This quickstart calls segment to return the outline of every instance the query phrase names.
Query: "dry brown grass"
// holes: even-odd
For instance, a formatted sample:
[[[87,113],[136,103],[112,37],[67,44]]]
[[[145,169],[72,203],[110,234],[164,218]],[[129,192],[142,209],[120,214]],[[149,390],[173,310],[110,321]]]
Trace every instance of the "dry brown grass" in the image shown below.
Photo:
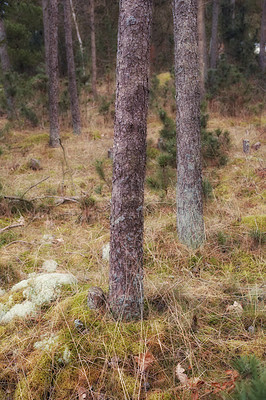
[[[35,211],[24,214],[26,225],[22,228],[17,228],[2,242],[0,261],[2,267],[10,264],[22,277],[31,272],[40,272],[44,260],[53,259],[58,262],[60,270],[73,272],[78,278],[80,284],[73,290],[66,290],[57,302],[28,321],[18,320],[0,328],[0,399],[40,400],[46,398],[52,400],[74,399],[80,387],[88,391],[88,396],[99,392],[107,394],[111,399],[191,399],[191,391],[181,387],[174,372],[177,363],[181,363],[191,377],[199,377],[206,382],[223,381],[233,358],[240,354],[253,353],[262,358],[265,348],[263,308],[264,304],[263,283],[265,279],[265,264],[263,248],[250,237],[252,226],[265,211],[263,200],[265,185],[262,173],[265,148],[259,125],[236,118],[225,119],[216,114],[210,121],[210,128],[221,127],[230,131],[232,143],[228,165],[219,169],[207,168],[204,172],[213,185],[214,198],[205,204],[206,244],[196,251],[190,251],[178,242],[175,226],[175,191],[172,187],[164,198],[147,188],[145,200],[145,309],[148,316],[138,323],[117,324],[107,316],[94,314],[86,308],[86,294],[89,287],[96,285],[108,289],[108,265],[102,258],[102,248],[109,240],[110,189],[111,163],[107,158],[107,150],[112,144],[112,123],[98,114],[93,107],[83,116],[85,129],[81,137],[73,137],[69,129],[61,132],[67,160],[66,166],[61,148],[51,149],[47,146],[48,137],[46,129],[39,131],[13,129],[0,140],[2,149],[0,173],[3,193],[10,196],[20,196],[25,190],[45,177],[50,178],[29,191],[26,197],[30,199],[45,196],[94,196],[96,203],[89,210],[89,221],[82,219],[83,211],[77,203],[69,203],[57,206],[48,197],[35,202]],[[33,345],[44,335],[48,336],[59,335],[60,339],[50,352],[33,349]],[[155,361],[146,373],[142,374],[134,358],[148,351],[153,354]],[[149,115],[148,136],[156,143],[161,125],[155,115]],[[242,140],[247,134],[251,144],[259,140],[262,144],[261,148],[247,156],[242,153]],[[20,213],[12,214],[8,202],[2,216],[1,228],[17,219]],[[96,160],[103,160],[107,184],[99,178],[94,165]],[[241,315],[227,313],[226,308],[235,301],[241,303],[244,310]],[[28,168],[30,158],[40,158],[42,169],[35,172]],[[63,364],[59,360],[65,346],[71,351],[71,362]],[[85,325],[85,331],[79,333],[72,323],[78,317]],[[43,235],[53,235],[52,245],[42,243]],[[256,329],[252,336],[247,330],[252,324]],[[145,392],[143,385],[149,381],[150,388]],[[207,399],[218,399],[220,395],[210,395]],[[7,289],[13,282],[1,284]],[[244,220],[249,215],[254,216],[254,220]]]

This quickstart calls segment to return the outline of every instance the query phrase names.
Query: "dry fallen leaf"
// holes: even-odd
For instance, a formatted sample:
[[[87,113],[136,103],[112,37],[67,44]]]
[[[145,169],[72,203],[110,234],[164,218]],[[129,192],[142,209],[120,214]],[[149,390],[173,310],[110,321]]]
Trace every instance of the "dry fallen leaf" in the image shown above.
[[[147,351],[146,353],[140,354],[140,356],[136,356],[134,357],[139,367],[141,372],[145,372],[155,360],[155,359],[151,352]]]
[[[228,305],[226,308],[226,312],[242,314],[243,310],[243,308],[241,304],[235,301],[234,301],[233,305]]]
[[[178,378],[182,385],[187,385],[188,381],[188,377],[187,376],[184,372],[185,372],[185,369],[180,365],[182,364],[178,363],[175,371],[176,373],[177,378]]]

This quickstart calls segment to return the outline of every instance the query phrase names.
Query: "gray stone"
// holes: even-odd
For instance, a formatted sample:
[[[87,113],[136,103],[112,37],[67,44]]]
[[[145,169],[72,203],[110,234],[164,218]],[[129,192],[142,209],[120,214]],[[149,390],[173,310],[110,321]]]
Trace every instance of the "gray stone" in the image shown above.
[[[261,142],[256,142],[256,143],[252,145],[252,149],[257,151],[261,146]]]
[[[255,329],[253,325],[252,325],[248,327],[248,331],[252,336],[255,332]]]
[[[74,321],[74,325],[77,330],[82,331],[86,328],[85,327],[82,321],[78,319],[75,319]]]
[[[32,158],[33,159],[30,159],[29,163],[29,167],[33,170],[38,170],[42,169],[41,167],[40,160]]]
[[[98,287],[91,287],[89,290],[87,300],[87,304],[90,309],[94,310],[98,309],[102,309],[105,307],[106,301],[105,295],[102,289]]]
[[[113,148],[112,147],[108,149],[108,158],[112,160],[113,160]]]

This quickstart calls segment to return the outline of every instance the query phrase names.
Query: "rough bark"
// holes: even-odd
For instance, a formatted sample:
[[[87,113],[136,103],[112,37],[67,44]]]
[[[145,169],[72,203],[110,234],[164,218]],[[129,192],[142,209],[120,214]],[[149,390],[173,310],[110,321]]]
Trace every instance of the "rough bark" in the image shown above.
[[[117,80],[114,140],[114,153],[111,220],[110,267],[109,296],[109,306],[115,318],[126,320],[137,319],[142,316],[143,306],[143,216],[144,186],[146,159],[146,141],[148,98],[148,82],[152,9],[152,0],[120,0],[120,9],[117,58]]]
[[[213,0],[212,17],[212,27],[211,36],[210,57],[210,68],[212,69],[216,69],[217,62],[218,56],[218,29],[219,9],[219,0]]]
[[[173,7],[175,52],[175,69],[176,99],[177,113],[176,117],[177,135],[177,228],[180,241],[190,247],[195,248],[199,247],[204,241],[204,232],[201,171],[200,114],[200,90],[199,73],[197,35],[197,0],[187,0],[186,2],[178,0],[173,0]]]
[[[92,69],[92,89],[94,98],[98,97],[97,96],[97,89],[96,85],[97,79],[97,71],[96,56],[96,52],[95,33],[95,19],[94,0],[90,0],[90,14],[91,34],[91,49]]]
[[[59,129],[59,118],[58,101],[59,91],[58,68],[58,0],[50,0],[49,3],[49,104],[50,126],[50,138],[49,145],[52,147],[58,147],[60,142]]]
[[[77,86],[76,77],[74,57],[73,44],[72,36],[71,13],[70,3],[69,0],[64,0],[64,24],[65,34],[66,50],[68,70],[69,88],[72,118],[73,128],[74,134],[81,134],[81,122],[79,106]]]
[[[199,0],[198,3],[199,4],[198,9],[198,23],[199,45],[199,58],[201,85],[201,97],[204,97],[205,93],[205,84],[207,77],[207,57],[206,40],[205,19],[205,1],[203,0]]]
[[[43,21],[44,31],[44,35],[45,55],[45,67],[46,73],[48,76],[49,72],[49,17],[48,0],[42,0]]]
[[[7,103],[7,108],[8,118],[12,118],[14,115],[14,100],[11,93],[10,92],[10,87],[9,82],[6,76],[10,73],[11,69],[10,61],[7,49],[5,28],[3,20],[0,17],[0,57],[3,76],[3,83],[5,95]]]
[[[265,50],[266,42],[266,0],[263,0],[262,13],[261,25],[260,42],[260,51],[259,58],[261,70],[264,72],[266,71],[266,54]]]

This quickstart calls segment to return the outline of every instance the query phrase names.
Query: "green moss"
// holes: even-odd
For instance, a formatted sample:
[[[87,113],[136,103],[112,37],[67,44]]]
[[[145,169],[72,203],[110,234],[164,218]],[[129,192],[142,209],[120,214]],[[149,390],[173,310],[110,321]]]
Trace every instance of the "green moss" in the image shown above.
[[[171,76],[170,72],[166,72],[164,73],[159,74],[155,77],[157,78],[159,82],[159,86],[164,86],[167,82],[171,80]]]
[[[25,139],[24,144],[25,147],[30,146],[36,144],[44,143],[48,143],[49,139],[49,135],[46,133],[41,133],[37,134],[32,134]]]
[[[262,231],[266,231],[266,215],[250,215],[248,216],[242,217],[242,218],[241,222],[246,225],[247,225],[251,228],[256,228]]]
[[[78,371],[76,367],[71,366],[67,366],[67,367],[60,370],[56,375],[54,385],[54,399],[68,400],[72,397],[75,392],[77,386],[78,378]]]
[[[147,400],[173,400],[175,398],[172,392],[170,391],[163,392],[159,391],[155,391],[147,395]]]
[[[38,354],[34,363],[32,359],[32,364],[33,368],[26,377],[20,380],[16,389],[14,397],[14,400],[39,400],[46,397],[48,393],[51,386],[53,376],[52,371],[52,360],[47,354],[43,354],[40,358]]]

